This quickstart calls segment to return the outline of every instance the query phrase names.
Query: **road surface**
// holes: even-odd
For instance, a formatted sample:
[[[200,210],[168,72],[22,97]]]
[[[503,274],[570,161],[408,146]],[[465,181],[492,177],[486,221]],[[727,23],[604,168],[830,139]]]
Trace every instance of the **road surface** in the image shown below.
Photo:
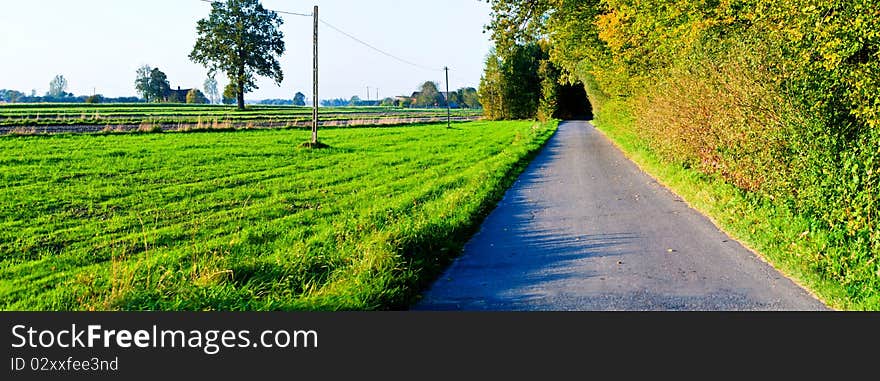
[[[588,122],[561,123],[559,130],[484,222],[480,230],[466,246],[463,253],[412,308],[416,310],[589,310],[638,311],[661,310],[720,310],[724,311],[785,310],[803,311],[827,309],[825,305],[721,231],[710,221],[640,170]]]

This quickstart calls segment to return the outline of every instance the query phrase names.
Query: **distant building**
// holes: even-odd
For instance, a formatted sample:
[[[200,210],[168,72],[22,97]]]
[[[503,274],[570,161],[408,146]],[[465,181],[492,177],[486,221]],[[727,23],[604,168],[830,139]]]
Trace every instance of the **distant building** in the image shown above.
[[[165,101],[168,102],[182,103],[186,103],[186,99],[187,95],[192,89],[182,89],[178,86],[177,90],[171,89],[165,94]]]

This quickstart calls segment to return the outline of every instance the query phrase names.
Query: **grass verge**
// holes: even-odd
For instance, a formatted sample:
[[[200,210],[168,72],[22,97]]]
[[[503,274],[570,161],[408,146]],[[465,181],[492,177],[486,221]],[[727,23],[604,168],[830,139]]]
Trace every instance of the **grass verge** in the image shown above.
[[[833,232],[823,229],[818,221],[793,213],[785,204],[742,191],[716,176],[710,176],[697,171],[663,161],[634,131],[634,120],[626,104],[615,101],[607,101],[594,124],[607,137],[643,170],[680,196],[693,208],[708,216],[718,227],[753,251],[784,274],[809,291],[832,308],[840,310],[880,310],[880,297],[876,291],[850,290],[846,285],[823,278],[818,264],[820,256],[831,251],[845,252],[846,248],[834,247]],[[866,295],[855,299],[853,295]]]

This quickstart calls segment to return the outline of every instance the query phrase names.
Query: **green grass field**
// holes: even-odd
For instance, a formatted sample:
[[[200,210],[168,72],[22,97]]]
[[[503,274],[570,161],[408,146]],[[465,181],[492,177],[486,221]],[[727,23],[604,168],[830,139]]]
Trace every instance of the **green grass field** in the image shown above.
[[[449,130],[444,125],[326,130],[320,135],[330,149],[312,150],[298,147],[309,138],[306,130],[261,130],[202,133],[24,136],[0,136],[0,309],[15,310],[364,310],[405,308],[454,256],[532,156],[555,131],[556,123],[514,122],[473,122],[456,124]]]
[[[234,107],[226,106],[171,104],[14,104],[0,106],[0,127],[87,125],[104,125],[108,126],[124,124],[159,123],[180,123],[193,124],[267,122],[281,123],[312,120],[312,107],[276,106],[250,105],[245,111],[236,111]],[[362,118],[442,117],[447,116],[447,110],[435,108],[429,109],[382,107],[347,107],[327,108],[321,107],[320,112],[322,120],[346,120]],[[483,110],[453,109],[450,114],[455,117],[481,116]]]

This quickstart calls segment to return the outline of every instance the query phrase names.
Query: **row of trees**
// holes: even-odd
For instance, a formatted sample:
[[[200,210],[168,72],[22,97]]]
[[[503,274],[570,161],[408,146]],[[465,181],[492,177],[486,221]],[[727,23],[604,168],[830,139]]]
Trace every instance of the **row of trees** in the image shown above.
[[[32,90],[29,96],[19,91],[4,89],[0,90],[0,101],[11,103],[102,103],[106,102],[119,103],[131,103],[139,101],[137,97],[106,98],[100,94],[94,94],[90,96],[75,96],[73,93],[67,92],[69,86],[68,81],[63,75],[59,74],[54,77],[50,82],[48,92],[43,96],[37,96],[36,90]]]
[[[432,107],[445,108],[447,105],[447,97],[450,108],[472,108],[477,109],[482,107],[479,101],[478,93],[476,89],[471,87],[461,88],[446,95],[439,91],[436,83],[428,81],[422,84],[419,90],[411,95],[401,96],[394,98],[387,97],[380,101],[367,101],[363,100],[358,96],[354,96],[350,99],[340,98],[324,100],[320,103],[323,107],[367,106],[432,108]]]
[[[40,96],[36,95],[36,91],[31,91],[30,95],[20,91],[7,89],[0,89],[0,102],[13,103],[135,103],[142,100],[137,97],[119,97],[111,98],[98,94],[87,96],[78,96],[68,93],[59,98],[48,96]]]
[[[277,105],[300,106],[306,106],[306,98],[304,94],[300,92],[296,92],[293,99],[266,99],[259,102],[259,104],[264,105]],[[229,103],[234,103],[234,99],[229,99]]]
[[[880,11],[875,0],[680,1],[642,0],[490,0],[494,14],[490,29],[503,62],[490,61],[486,76],[502,72],[516,47],[546,41],[550,62],[560,68],[562,80],[579,80],[586,84],[600,124],[614,125],[639,138],[665,160],[723,178],[757,200],[765,200],[810,220],[811,232],[826,228],[821,251],[804,255],[807,267],[845,285],[853,298],[876,297],[880,284],[880,191],[880,45]],[[799,237],[784,237],[794,242]]]
[[[212,2],[210,16],[197,22],[197,40],[189,56],[192,61],[206,67],[210,75],[204,84],[205,94],[196,88],[182,99],[180,94],[172,90],[166,74],[160,70],[146,65],[138,69],[135,84],[136,90],[147,102],[180,102],[184,101],[196,103],[207,102],[216,103],[219,98],[226,104],[234,100],[239,109],[244,109],[244,94],[258,88],[256,84],[256,76],[268,77],[278,85],[284,80],[278,57],[286,51],[283,33],[279,30],[284,21],[276,12],[265,9],[259,0],[227,0]],[[480,106],[473,88],[461,89],[445,96],[439,92],[435,83],[427,81],[418,93],[410,99],[386,99],[381,103],[405,106],[438,107],[453,106],[475,108]],[[220,72],[225,73],[229,81],[220,98],[217,89],[215,75]],[[67,82],[59,77],[50,87],[52,92],[63,92]],[[305,105],[304,95],[298,94],[292,102],[296,105]]]
[[[480,103],[477,89],[470,87],[465,87],[452,92],[449,95],[449,100],[453,106],[458,106],[458,108],[481,109],[483,105]]]
[[[144,65],[137,70],[135,82],[135,87],[138,93],[148,102],[182,103],[199,104],[216,103],[217,91],[215,79],[209,77],[205,82],[205,93],[197,89],[190,89],[184,94],[178,91],[172,90],[166,74],[157,68],[152,68],[148,65]],[[206,92],[211,98],[205,97]]]
[[[481,108],[482,106],[478,99],[477,90],[471,87],[458,89],[447,94],[442,93],[438,88],[438,84],[431,81],[427,81],[422,84],[418,92],[414,93],[412,97],[408,99],[404,97],[400,100],[398,106],[405,107],[446,107],[448,102],[450,107],[457,108]]]
[[[505,44],[496,41],[496,47],[491,50],[486,60],[484,72],[480,82],[479,99],[483,106],[485,118],[492,120],[519,119],[536,119],[545,120],[559,116],[562,111],[560,107],[560,99],[562,87],[565,83],[562,76],[562,70],[550,60],[550,46],[547,40],[538,40],[521,43]]]
[[[59,74],[54,77],[50,82],[48,92],[43,96],[37,96],[36,90],[33,90],[29,96],[21,92],[13,90],[3,90],[0,94],[0,100],[12,103],[19,102],[25,102],[26,99],[32,102],[36,99],[47,102],[56,102],[60,103],[69,102],[74,102],[78,99],[71,93],[67,93],[68,85],[68,81],[64,76]]]

